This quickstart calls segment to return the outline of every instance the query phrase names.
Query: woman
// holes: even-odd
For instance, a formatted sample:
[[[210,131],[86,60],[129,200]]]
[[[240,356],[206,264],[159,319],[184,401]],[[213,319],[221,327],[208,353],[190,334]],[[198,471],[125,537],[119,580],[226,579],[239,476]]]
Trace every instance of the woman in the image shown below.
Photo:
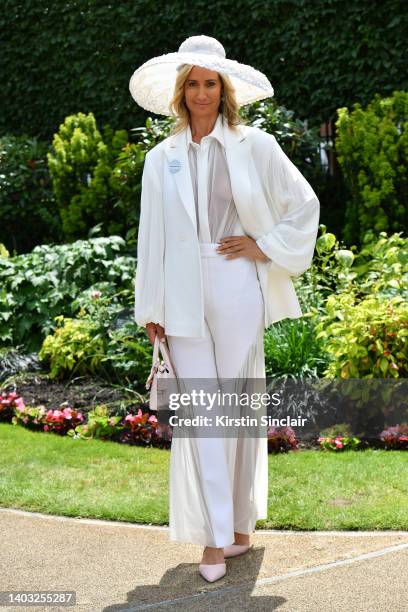
[[[184,41],[177,52],[151,59],[134,72],[130,82],[130,91],[135,101],[149,111],[178,118],[172,133],[147,153],[143,172],[135,292],[135,321],[146,328],[151,343],[157,334],[161,341],[168,341],[170,354],[179,378],[192,390],[191,379],[204,381],[215,390],[218,380],[229,381],[230,389],[242,388],[243,381],[265,378],[263,330],[274,322],[286,317],[296,318],[303,315],[290,277],[303,273],[311,264],[318,229],[319,201],[310,185],[285,154],[273,136],[240,121],[239,106],[272,96],[273,89],[266,76],[251,67],[226,58],[224,48],[216,39],[206,36],[193,36]],[[205,546],[198,572],[211,583],[226,574],[225,558],[246,553],[257,520],[267,518],[267,436],[242,437],[229,433],[202,438],[195,429],[189,436],[173,435],[170,466],[170,539]],[[221,414],[223,409],[217,403],[216,410]]]

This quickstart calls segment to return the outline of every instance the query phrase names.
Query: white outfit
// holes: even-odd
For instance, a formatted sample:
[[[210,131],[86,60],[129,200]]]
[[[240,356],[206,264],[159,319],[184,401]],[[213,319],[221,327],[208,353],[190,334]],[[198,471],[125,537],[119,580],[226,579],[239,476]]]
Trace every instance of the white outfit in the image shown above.
[[[219,379],[229,379],[228,391],[238,390],[239,384],[248,378],[265,379],[265,369],[263,339],[264,323],[264,303],[255,262],[246,257],[227,259],[216,251],[218,240],[224,236],[245,235],[233,200],[225,152],[220,115],[211,134],[202,138],[200,144],[192,142],[190,127],[186,133],[189,161],[195,201],[203,283],[205,324],[205,337],[186,337],[166,334],[172,359],[185,392],[198,387],[192,383],[200,379],[202,389],[216,391]],[[176,426],[173,430],[170,466],[170,539],[216,547],[224,547],[234,542],[234,532],[251,533],[255,528],[256,520],[267,517],[268,475],[268,459],[266,430],[257,437],[239,437],[230,430],[228,438],[223,431],[211,437],[193,436],[179,438]],[[224,412],[220,406],[208,413],[211,417]],[[189,417],[197,413],[195,407],[189,407]]]
[[[303,273],[311,264],[318,230],[319,202],[311,186],[283,151],[274,136],[254,127],[242,125],[233,130],[220,115],[211,134],[192,145],[189,128],[165,139],[147,153],[143,170],[135,295],[135,320],[140,325],[155,321],[164,327],[171,355],[179,377],[188,385],[188,378],[214,381],[217,377],[234,381],[264,378],[263,328],[283,318],[296,318],[303,315],[290,277]],[[233,532],[251,533],[257,520],[267,517],[267,447],[266,430],[264,437],[181,437],[174,426],[170,467],[170,539],[218,547],[234,543]],[[245,257],[230,259],[215,251],[219,237],[243,234],[252,237],[271,261],[251,260]]]
[[[319,201],[311,186],[281,148],[274,136],[252,126],[240,125],[233,129],[223,120],[222,128],[231,189],[241,225],[247,235],[256,240],[259,247],[272,261],[255,261],[265,305],[265,328],[284,318],[299,318],[302,313],[291,277],[301,274],[311,266],[319,223]],[[147,153],[142,178],[141,206],[137,252],[137,269],[135,287],[135,321],[142,326],[149,322],[159,322],[171,336],[205,337],[203,282],[195,200],[186,140],[186,130],[182,130],[160,142]]]

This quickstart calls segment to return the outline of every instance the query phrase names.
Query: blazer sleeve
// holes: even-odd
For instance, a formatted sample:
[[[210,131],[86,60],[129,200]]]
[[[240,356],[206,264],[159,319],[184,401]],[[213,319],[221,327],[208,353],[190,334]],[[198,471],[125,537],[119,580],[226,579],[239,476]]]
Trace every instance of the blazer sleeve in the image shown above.
[[[269,196],[269,206],[273,208],[274,216],[279,215],[279,221],[271,231],[256,240],[258,246],[272,261],[268,262],[269,266],[278,269],[282,269],[293,276],[300,275],[310,267],[313,257],[319,224],[320,204],[316,195],[309,183],[285,153],[274,136],[271,134],[271,144],[266,169],[265,181]]]
[[[138,325],[143,326],[150,322],[157,323],[164,327],[164,251],[165,247],[164,232],[164,220],[162,194],[162,187],[156,170],[148,152],[145,156],[145,160],[141,184],[141,195],[137,250],[137,263],[135,285],[134,318]]]

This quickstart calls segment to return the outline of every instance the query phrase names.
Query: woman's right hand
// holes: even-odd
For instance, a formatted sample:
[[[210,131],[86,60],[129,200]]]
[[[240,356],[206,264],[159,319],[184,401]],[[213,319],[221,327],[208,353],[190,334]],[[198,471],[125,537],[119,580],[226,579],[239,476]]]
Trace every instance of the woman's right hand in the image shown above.
[[[146,327],[147,334],[152,345],[154,342],[156,334],[158,335],[159,339],[159,341],[165,341],[165,332],[164,328],[160,325],[155,323],[148,323],[147,322]]]

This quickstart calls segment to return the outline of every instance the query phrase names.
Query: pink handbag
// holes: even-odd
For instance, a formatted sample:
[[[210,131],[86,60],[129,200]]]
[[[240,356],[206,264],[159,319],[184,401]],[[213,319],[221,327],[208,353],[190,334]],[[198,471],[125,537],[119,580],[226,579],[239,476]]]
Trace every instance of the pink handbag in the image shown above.
[[[169,396],[171,390],[177,389],[177,376],[175,368],[171,361],[170,355],[166,346],[166,342],[160,342],[157,333],[154,342],[152,366],[151,371],[146,382],[146,389],[150,391],[149,407],[153,411],[164,410],[168,408]],[[162,361],[159,357],[159,348],[164,358]]]

